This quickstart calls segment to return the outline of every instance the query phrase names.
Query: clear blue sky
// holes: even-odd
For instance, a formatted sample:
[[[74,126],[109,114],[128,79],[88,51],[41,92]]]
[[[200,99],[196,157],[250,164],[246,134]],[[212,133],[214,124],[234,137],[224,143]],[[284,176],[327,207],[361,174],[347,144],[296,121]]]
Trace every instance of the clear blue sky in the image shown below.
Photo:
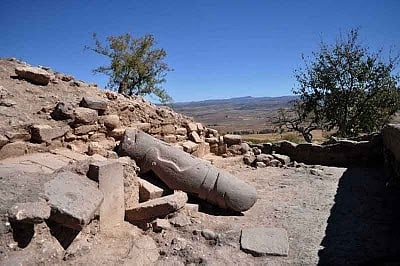
[[[184,101],[245,96],[277,96],[290,94],[294,85],[293,70],[302,65],[301,54],[308,55],[317,48],[321,37],[328,42],[332,42],[340,32],[344,32],[355,27],[361,27],[361,40],[372,49],[383,48],[388,50],[394,45],[396,51],[400,51],[400,0],[394,0],[302,0],[280,1],[197,0],[117,1],[104,0],[92,1],[78,0],[64,1],[43,1],[1,0],[0,5],[0,57],[16,57],[34,65],[42,65],[49,66],[58,71],[71,74],[80,79],[91,82],[96,82],[101,86],[106,85],[107,77],[99,74],[93,76],[91,69],[106,63],[106,59],[90,51],[84,51],[84,46],[93,44],[91,37],[92,32],[97,32],[101,40],[110,35],[118,35],[128,32],[138,36],[148,33],[154,34],[160,46],[168,52],[166,62],[175,70],[167,75],[167,82],[164,86],[175,101]]]

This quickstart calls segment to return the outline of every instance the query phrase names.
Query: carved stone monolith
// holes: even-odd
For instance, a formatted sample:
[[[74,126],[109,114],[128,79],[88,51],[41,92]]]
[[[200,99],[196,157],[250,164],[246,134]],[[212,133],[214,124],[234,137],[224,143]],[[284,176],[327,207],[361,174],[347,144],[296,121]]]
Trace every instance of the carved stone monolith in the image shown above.
[[[224,171],[213,166],[209,163],[184,152],[141,131],[134,129],[127,129],[120,144],[120,152],[133,158],[143,173],[147,172],[151,170],[171,189],[184,191],[188,193],[196,195],[200,198],[205,200],[222,208],[229,209],[240,212],[245,211],[252,207],[256,201],[256,189],[252,186],[232,175]]]

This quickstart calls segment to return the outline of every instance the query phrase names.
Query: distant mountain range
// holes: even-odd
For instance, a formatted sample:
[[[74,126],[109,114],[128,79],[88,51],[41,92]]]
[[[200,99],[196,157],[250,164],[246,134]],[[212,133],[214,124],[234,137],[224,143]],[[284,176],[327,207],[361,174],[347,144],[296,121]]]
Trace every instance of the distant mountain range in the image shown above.
[[[256,130],[265,128],[270,126],[277,112],[281,108],[286,108],[290,106],[290,101],[297,99],[298,96],[263,97],[257,97],[248,96],[244,97],[240,97],[227,99],[214,99],[210,100],[174,103],[173,109],[176,111],[192,117],[196,120],[223,131],[242,130]]]

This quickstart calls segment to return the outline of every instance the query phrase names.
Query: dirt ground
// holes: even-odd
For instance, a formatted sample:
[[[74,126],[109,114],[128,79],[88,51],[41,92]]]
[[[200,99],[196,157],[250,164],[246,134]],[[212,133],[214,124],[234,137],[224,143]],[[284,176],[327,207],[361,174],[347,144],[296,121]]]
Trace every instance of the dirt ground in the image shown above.
[[[67,250],[63,249],[63,238],[54,234],[54,224],[42,224],[30,229],[33,238],[25,243],[12,231],[5,217],[5,212],[13,202],[29,200],[40,192],[42,184],[48,179],[45,175],[17,174],[1,177],[0,194],[1,233],[0,262],[19,262],[25,258],[29,263],[22,265],[41,264],[88,265],[92,264],[109,265],[121,264],[126,265],[183,265],[187,264],[202,265],[351,265],[367,264],[372,265],[389,265],[384,263],[391,262],[395,265],[400,262],[400,245],[396,244],[400,236],[399,221],[399,191],[385,186],[386,180],[381,169],[352,169],[316,166],[305,166],[297,168],[276,168],[272,167],[253,169],[241,163],[239,158],[228,158],[214,157],[214,164],[242,178],[256,187],[258,194],[258,201],[250,210],[242,214],[232,213],[218,209],[195,199],[189,199],[193,203],[200,203],[200,212],[184,209],[167,217],[171,221],[178,219],[189,221],[187,225],[180,227],[172,227],[159,233],[154,232],[150,229],[143,231],[131,226],[113,237],[104,237],[98,231],[98,225],[96,220],[81,232],[71,233],[63,231],[64,235],[77,236]],[[240,229],[254,226],[283,227],[288,231],[290,249],[288,257],[255,257],[240,250]],[[214,240],[205,240],[199,232],[204,229],[210,229],[218,235]]]

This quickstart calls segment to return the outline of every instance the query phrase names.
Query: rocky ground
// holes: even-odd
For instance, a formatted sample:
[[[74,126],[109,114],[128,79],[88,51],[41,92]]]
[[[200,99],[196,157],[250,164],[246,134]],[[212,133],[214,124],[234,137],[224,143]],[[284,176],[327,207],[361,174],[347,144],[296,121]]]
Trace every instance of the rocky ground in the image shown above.
[[[398,224],[400,195],[396,189],[388,186],[382,169],[366,168],[339,168],[291,163],[288,156],[272,154],[272,145],[268,144],[251,147],[235,135],[220,136],[218,132],[177,113],[166,107],[158,107],[139,97],[130,97],[106,91],[45,67],[35,68],[29,73],[30,66],[14,59],[0,59],[0,265],[95,265],[187,265],[294,265],[383,265],[400,263],[400,248],[396,242],[400,235]],[[257,189],[257,203],[247,211],[240,213],[220,209],[189,194],[188,203],[186,193],[170,191],[155,175],[141,175],[134,161],[115,152],[126,129],[130,127],[142,130],[192,155],[202,158],[242,179]],[[159,218],[134,220],[146,212],[146,207]]]
[[[351,169],[316,166],[312,167],[284,168],[271,167],[254,169],[239,162],[237,158],[224,158],[211,156],[215,164],[242,178],[257,188],[258,200],[250,210],[241,214],[232,213],[211,206],[194,198],[189,200],[192,204],[166,217],[167,223],[162,231],[149,228],[142,230],[132,225],[125,224],[115,231],[113,236],[100,234],[98,227],[98,221],[94,220],[83,230],[66,250],[61,244],[69,234],[64,231],[56,235],[54,225],[36,225],[28,246],[20,239],[7,222],[3,220],[0,256],[5,263],[25,261],[34,264],[40,263],[73,265],[78,264],[112,264],[137,265],[141,264],[176,265],[192,264],[209,265],[230,265],[234,264],[269,265],[354,265],[370,262],[374,265],[387,261],[398,262],[399,247],[395,244],[400,232],[396,227],[399,212],[398,201],[400,196],[395,191],[387,190],[381,169]],[[289,252],[287,257],[265,256],[260,258],[244,252],[240,248],[241,229],[261,226],[287,229]],[[20,174],[15,176],[2,177],[0,189],[2,214],[14,202],[19,202],[38,195],[42,184],[47,180],[44,174],[38,181],[33,174]],[[195,208],[199,203],[199,211]]]

